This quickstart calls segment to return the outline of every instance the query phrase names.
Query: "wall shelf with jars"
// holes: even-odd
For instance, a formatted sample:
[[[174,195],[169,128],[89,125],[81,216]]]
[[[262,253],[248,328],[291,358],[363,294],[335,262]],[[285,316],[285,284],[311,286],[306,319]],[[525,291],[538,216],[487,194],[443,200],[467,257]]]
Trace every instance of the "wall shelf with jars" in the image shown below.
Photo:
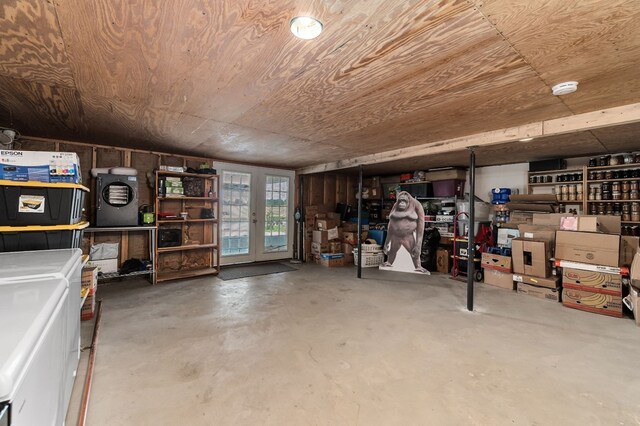
[[[638,225],[640,225],[640,153],[634,154],[623,154],[603,156],[590,159],[587,169],[587,195],[585,211],[589,214],[600,215],[613,215],[620,216],[623,226],[622,235],[632,235],[638,232]]]
[[[528,172],[528,179],[527,194],[555,194],[558,201],[563,209],[569,206],[574,209],[585,211],[584,199],[585,177],[586,167],[557,170],[533,172]]]

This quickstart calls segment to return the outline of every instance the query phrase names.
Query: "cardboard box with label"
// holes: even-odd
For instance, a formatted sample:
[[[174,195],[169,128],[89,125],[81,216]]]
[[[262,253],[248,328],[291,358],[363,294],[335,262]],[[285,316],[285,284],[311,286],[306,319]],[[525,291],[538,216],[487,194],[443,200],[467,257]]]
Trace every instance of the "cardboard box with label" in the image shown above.
[[[89,289],[90,293],[95,293],[96,287],[97,289],[98,268],[94,266],[93,267],[89,266],[82,269],[81,278],[81,287]]]
[[[82,177],[79,158],[77,154],[73,152],[56,152],[34,151],[8,150],[0,150],[0,180],[23,181],[35,181],[53,183],[74,183],[78,184],[82,183]]]
[[[551,272],[549,261],[551,256],[549,242],[542,240],[531,240],[520,237],[512,240],[512,264],[514,273],[544,278],[549,276]]]
[[[588,264],[610,266],[618,266],[619,258],[620,235],[585,232],[567,231],[557,231],[556,236],[556,245],[555,258],[559,259]]]
[[[508,273],[512,272],[512,262],[511,257],[488,253],[484,252],[486,253],[482,253],[481,266],[486,269],[494,269],[499,271]]]
[[[518,274],[514,274],[512,279],[516,282],[535,286],[548,288],[555,289],[560,287],[560,277],[552,276],[544,278]]]
[[[555,239],[556,227],[542,225],[524,224],[518,225],[519,237],[526,239],[544,240],[549,242],[552,249],[555,244]]]
[[[324,244],[328,244],[329,240],[327,231],[315,230],[313,232],[313,242],[315,243]]]
[[[517,284],[517,291],[518,293],[542,299],[547,300],[558,302],[560,301],[561,290],[557,288],[540,287],[519,282]]]
[[[344,254],[320,254],[320,264],[326,267],[335,267],[344,266],[345,264]]]
[[[496,243],[498,247],[507,248],[512,248],[512,240],[520,236],[519,229],[503,228],[499,228],[497,235],[497,243]]]
[[[579,290],[584,290],[599,293],[617,295],[622,295],[622,277],[618,274],[610,274],[599,272],[587,271],[570,268],[563,268],[562,284],[564,288],[571,288]]]
[[[506,273],[493,269],[484,269],[484,283],[490,285],[510,290],[514,289],[513,277],[511,273]]]
[[[623,313],[622,302],[622,297],[612,295],[580,290],[565,288],[562,293],[562,302],[564,306],[589,312],[616,317],[622,317]]]
[[[343,235],[341,228],[335,227],[328,230],[327,231],[328,235],[327,236],[328,240],[338,240],[342,241]]]

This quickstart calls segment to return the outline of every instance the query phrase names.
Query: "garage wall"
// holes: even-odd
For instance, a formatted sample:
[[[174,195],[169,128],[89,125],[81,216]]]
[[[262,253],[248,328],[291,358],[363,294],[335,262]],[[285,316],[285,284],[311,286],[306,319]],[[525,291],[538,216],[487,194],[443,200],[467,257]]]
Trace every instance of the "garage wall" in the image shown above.
[[[357,203],[355,195],[357,190],[358,180],[357,176],[328,172],[328,173],[305,175],[303,176],[304,202],[305,206],[324,206],[330,211],[334,211],[337,203],[351,204],[354,207]]]

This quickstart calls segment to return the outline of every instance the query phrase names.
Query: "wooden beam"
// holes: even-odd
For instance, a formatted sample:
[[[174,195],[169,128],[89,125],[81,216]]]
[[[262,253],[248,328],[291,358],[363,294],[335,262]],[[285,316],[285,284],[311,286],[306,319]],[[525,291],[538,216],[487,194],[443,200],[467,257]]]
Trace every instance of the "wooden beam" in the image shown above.
[[[530,123],[524,125],[450,139],[367,155],[298,169],[298,173],[303,174],[319,173],[349,168],[361,165],[373,164],[428,155],[439,154],[465,149],[471,146],[486,146],[517,141],[521,138],[551,136],[633,123],[640,122],[640,102],[623,106],[549,120]]]

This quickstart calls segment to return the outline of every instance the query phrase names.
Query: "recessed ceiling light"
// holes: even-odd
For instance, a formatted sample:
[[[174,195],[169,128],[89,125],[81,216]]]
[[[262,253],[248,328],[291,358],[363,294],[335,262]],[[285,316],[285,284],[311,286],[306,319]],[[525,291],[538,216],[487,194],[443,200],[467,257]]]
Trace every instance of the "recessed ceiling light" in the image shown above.
[[[577,90],[578,82],[574,81],[570,81],[557,84],[552,87],[552,91],[553,95],[557,96],[569,94],[574,92]]]
[[[319,36],[323,29],[323,24],[317,19],[312,17],[306,16],[297,16],[290,21],[290,25],[291,31],[296,37],[307,40],[315,38]]]
[[[519,142],[529,142],[533,140],[535,138],[531,137],[527,137],[525,138],[519,139]]]

